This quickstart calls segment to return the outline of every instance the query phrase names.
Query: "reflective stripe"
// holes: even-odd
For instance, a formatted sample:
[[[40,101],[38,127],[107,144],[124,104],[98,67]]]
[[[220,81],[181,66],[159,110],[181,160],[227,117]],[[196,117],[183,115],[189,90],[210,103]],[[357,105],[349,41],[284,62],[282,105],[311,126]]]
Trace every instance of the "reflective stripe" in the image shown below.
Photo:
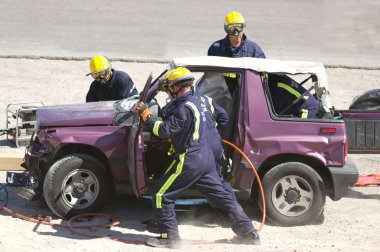
[[[195,118],[195,127],[193,135],[193,140],[195,141],[199,140],[199,135],[200,119],[200,114],[196,106],[192,103],[188,101],[186,104],[187,105],[193,110]]]
[[[290,86],[280,82],[276,85],[280,88],[282,88],[288,91],[288,92],[292,94],[297,98],[301,96],[301,93],[300,93],[296,90],[291,87]],[[310,97],[306,96],[301,97],[305,100],[306,100]]]
[[[231,78],[237,78],[237,74],[235,73],[224,73],[223,76]]]
[[[171,156],[175,151],[173,144],[171,144],[170,148],[167,153],[167,155]]]
[[[213,102],[213,99],[211,97],[207,96],[204,96],[207,98],[210,105],[210,110],[213,117],[214,115],[215,109],[212,102]],[[215,120],[215,127],[219,126],[218,125],[218,124],[215,119],[216,118],[212,118]]]
[[[176,161],[177,160],[173,160],[173,161],[167,169],[164,174],[165,174],[170,171],[170,170]]]
[[[161,233],[161,238],[166,239],[168,238],[168,234],[166,233]]]
[[[298,98],[298,97],[302,95],[298,92],[298,91],[287,85],[283,83],[279,83],[281,82],[277,83],[277,85],[279,88],[283,88],[284,89]]]
[[[167,180],[159,190],[157,194],[156,195],[156,208],[162,208],[162,196],[172,184],[175,180],[181,173],[183,168],[184,161],[186,154],[187,150],[186,152],[180,155],[179,156],[179,162],[176,168],[176,170]],[[172,165],[174,164],[173,162]]]
[[[210,105],[210,109],[213,116],[215,110],[213,104],[212,106],[213,102],[212,104],[213,100],[211,97],[207,96],[205,97],[207,98]]]
[[[156,134],[154,135],[159,136],[159,127],[163,122],[164,121],[157,120],[154,125],[153,128],[153,134]]]
[[[301,112],[301,118],[308,118],[308,110],[306,109],[302,109]]]

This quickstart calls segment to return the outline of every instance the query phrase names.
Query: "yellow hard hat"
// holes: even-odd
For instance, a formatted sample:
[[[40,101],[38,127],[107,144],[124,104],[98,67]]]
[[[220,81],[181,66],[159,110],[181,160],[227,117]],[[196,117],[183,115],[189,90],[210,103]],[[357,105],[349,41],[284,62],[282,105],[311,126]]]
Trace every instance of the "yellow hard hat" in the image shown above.
[[[90,73],[86,75],[90,75],[96,80],[109,80],[109,79],[111,75],[111,66],[107,58],[103,57],[105,56],[95,55],[91,60],[89,65],[90,69]]]
[[[240,13],[233,11],[226,15],[224,23],[224,28],[226,32],[227,33],[236,35],[244,31],[246,24],[245,26],[245,21],[243,16]]]
[[[160,81],[159,91],[165,92],[166,90],[167,92],[168,86],[168,78],[170,75],[175,69],[170,69],[172,70],[168,70],[163,76]]]
[[[178,67],[170,71],[170,73],[167,77],[167,84],[169,88],[173,86],[173,85],[188,86],[192,86],[193,84],[194,78],[189,70],[183,67]]]

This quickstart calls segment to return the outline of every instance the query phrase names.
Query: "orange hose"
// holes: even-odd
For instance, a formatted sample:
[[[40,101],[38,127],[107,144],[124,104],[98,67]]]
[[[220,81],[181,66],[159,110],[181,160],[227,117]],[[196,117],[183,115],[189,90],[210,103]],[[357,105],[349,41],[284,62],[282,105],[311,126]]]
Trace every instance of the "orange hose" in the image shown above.
[[[263,214],[261,224],[259,230],[258,228],[258,232],[260,232],[264,226],[266,217],[266,207],[264,195],[264,192],[260,178],[254,166],[247,156],[235,145],[232,143],[225,140],[221,140],[224,141],[222,142],[229,145],[239,152],[249,164],[254,173],[258,183],[260,189],[262,202]]]

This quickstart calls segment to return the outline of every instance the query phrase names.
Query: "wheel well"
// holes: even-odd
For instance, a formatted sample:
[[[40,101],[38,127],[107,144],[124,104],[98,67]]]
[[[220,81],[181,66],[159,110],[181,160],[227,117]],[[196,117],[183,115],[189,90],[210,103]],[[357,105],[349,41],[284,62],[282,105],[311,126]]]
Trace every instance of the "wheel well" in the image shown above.
[[[288,162],[296,162],[303,163],[309,166],[319,174],[322,179],[325,186],[326,192],[329,196],[333,195],[333,190],[332,178],[330,173],[325,165],[319,160],[312,157],[302,155],[292,154],[285,154],[281,155],[273,156],[263,162],[258,169],[258,173],[261,180],[269,170],[274,167],[280,164]],[[252,187],[251,199],[258,200],[258,190],[259,192],[257,180],[254,180]]]
[[[66,144],[59,147],[54,154],[53,161],[53,163],[57,160],[67,155],[75,153],[80,154],[78,153],[85,154],[86,154],[95,158],[101,162],[104,166],[109,174],[109,178],[112,183],[110,184],[114,185],[109,162],[107,158],[102,151],[92,146],[87,145],[83,144]]]
[[[66,144],[59,147],[54,154],[54,161],[55,161],[69,154],[74,153],[80,153],[89,155],[94,157],[100,161],[108,170],[110,166],[110,165],[106,156],[98,149],[92,146],[87,145],[83,144]]]

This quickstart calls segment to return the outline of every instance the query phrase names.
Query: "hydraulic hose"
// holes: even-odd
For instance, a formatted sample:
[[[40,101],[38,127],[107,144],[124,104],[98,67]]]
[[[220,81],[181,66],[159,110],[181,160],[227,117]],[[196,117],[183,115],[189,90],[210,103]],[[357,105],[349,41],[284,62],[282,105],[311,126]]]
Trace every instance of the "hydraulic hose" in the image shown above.
[[[242,150],[240,150],[237,146],[230,142],[223,139],[222,142],[232,147],[237,151],[238,151],[241,156],[248,162],[251,168],[255,175],[260,191],[262,203],[262,212],[263,212],[261,224],[258,230],[258,232],[260,232],[264,226],[266,217],[266,208],[264,191],[262,185],[260,178],[257,172],[257,171],[252,163]]]

